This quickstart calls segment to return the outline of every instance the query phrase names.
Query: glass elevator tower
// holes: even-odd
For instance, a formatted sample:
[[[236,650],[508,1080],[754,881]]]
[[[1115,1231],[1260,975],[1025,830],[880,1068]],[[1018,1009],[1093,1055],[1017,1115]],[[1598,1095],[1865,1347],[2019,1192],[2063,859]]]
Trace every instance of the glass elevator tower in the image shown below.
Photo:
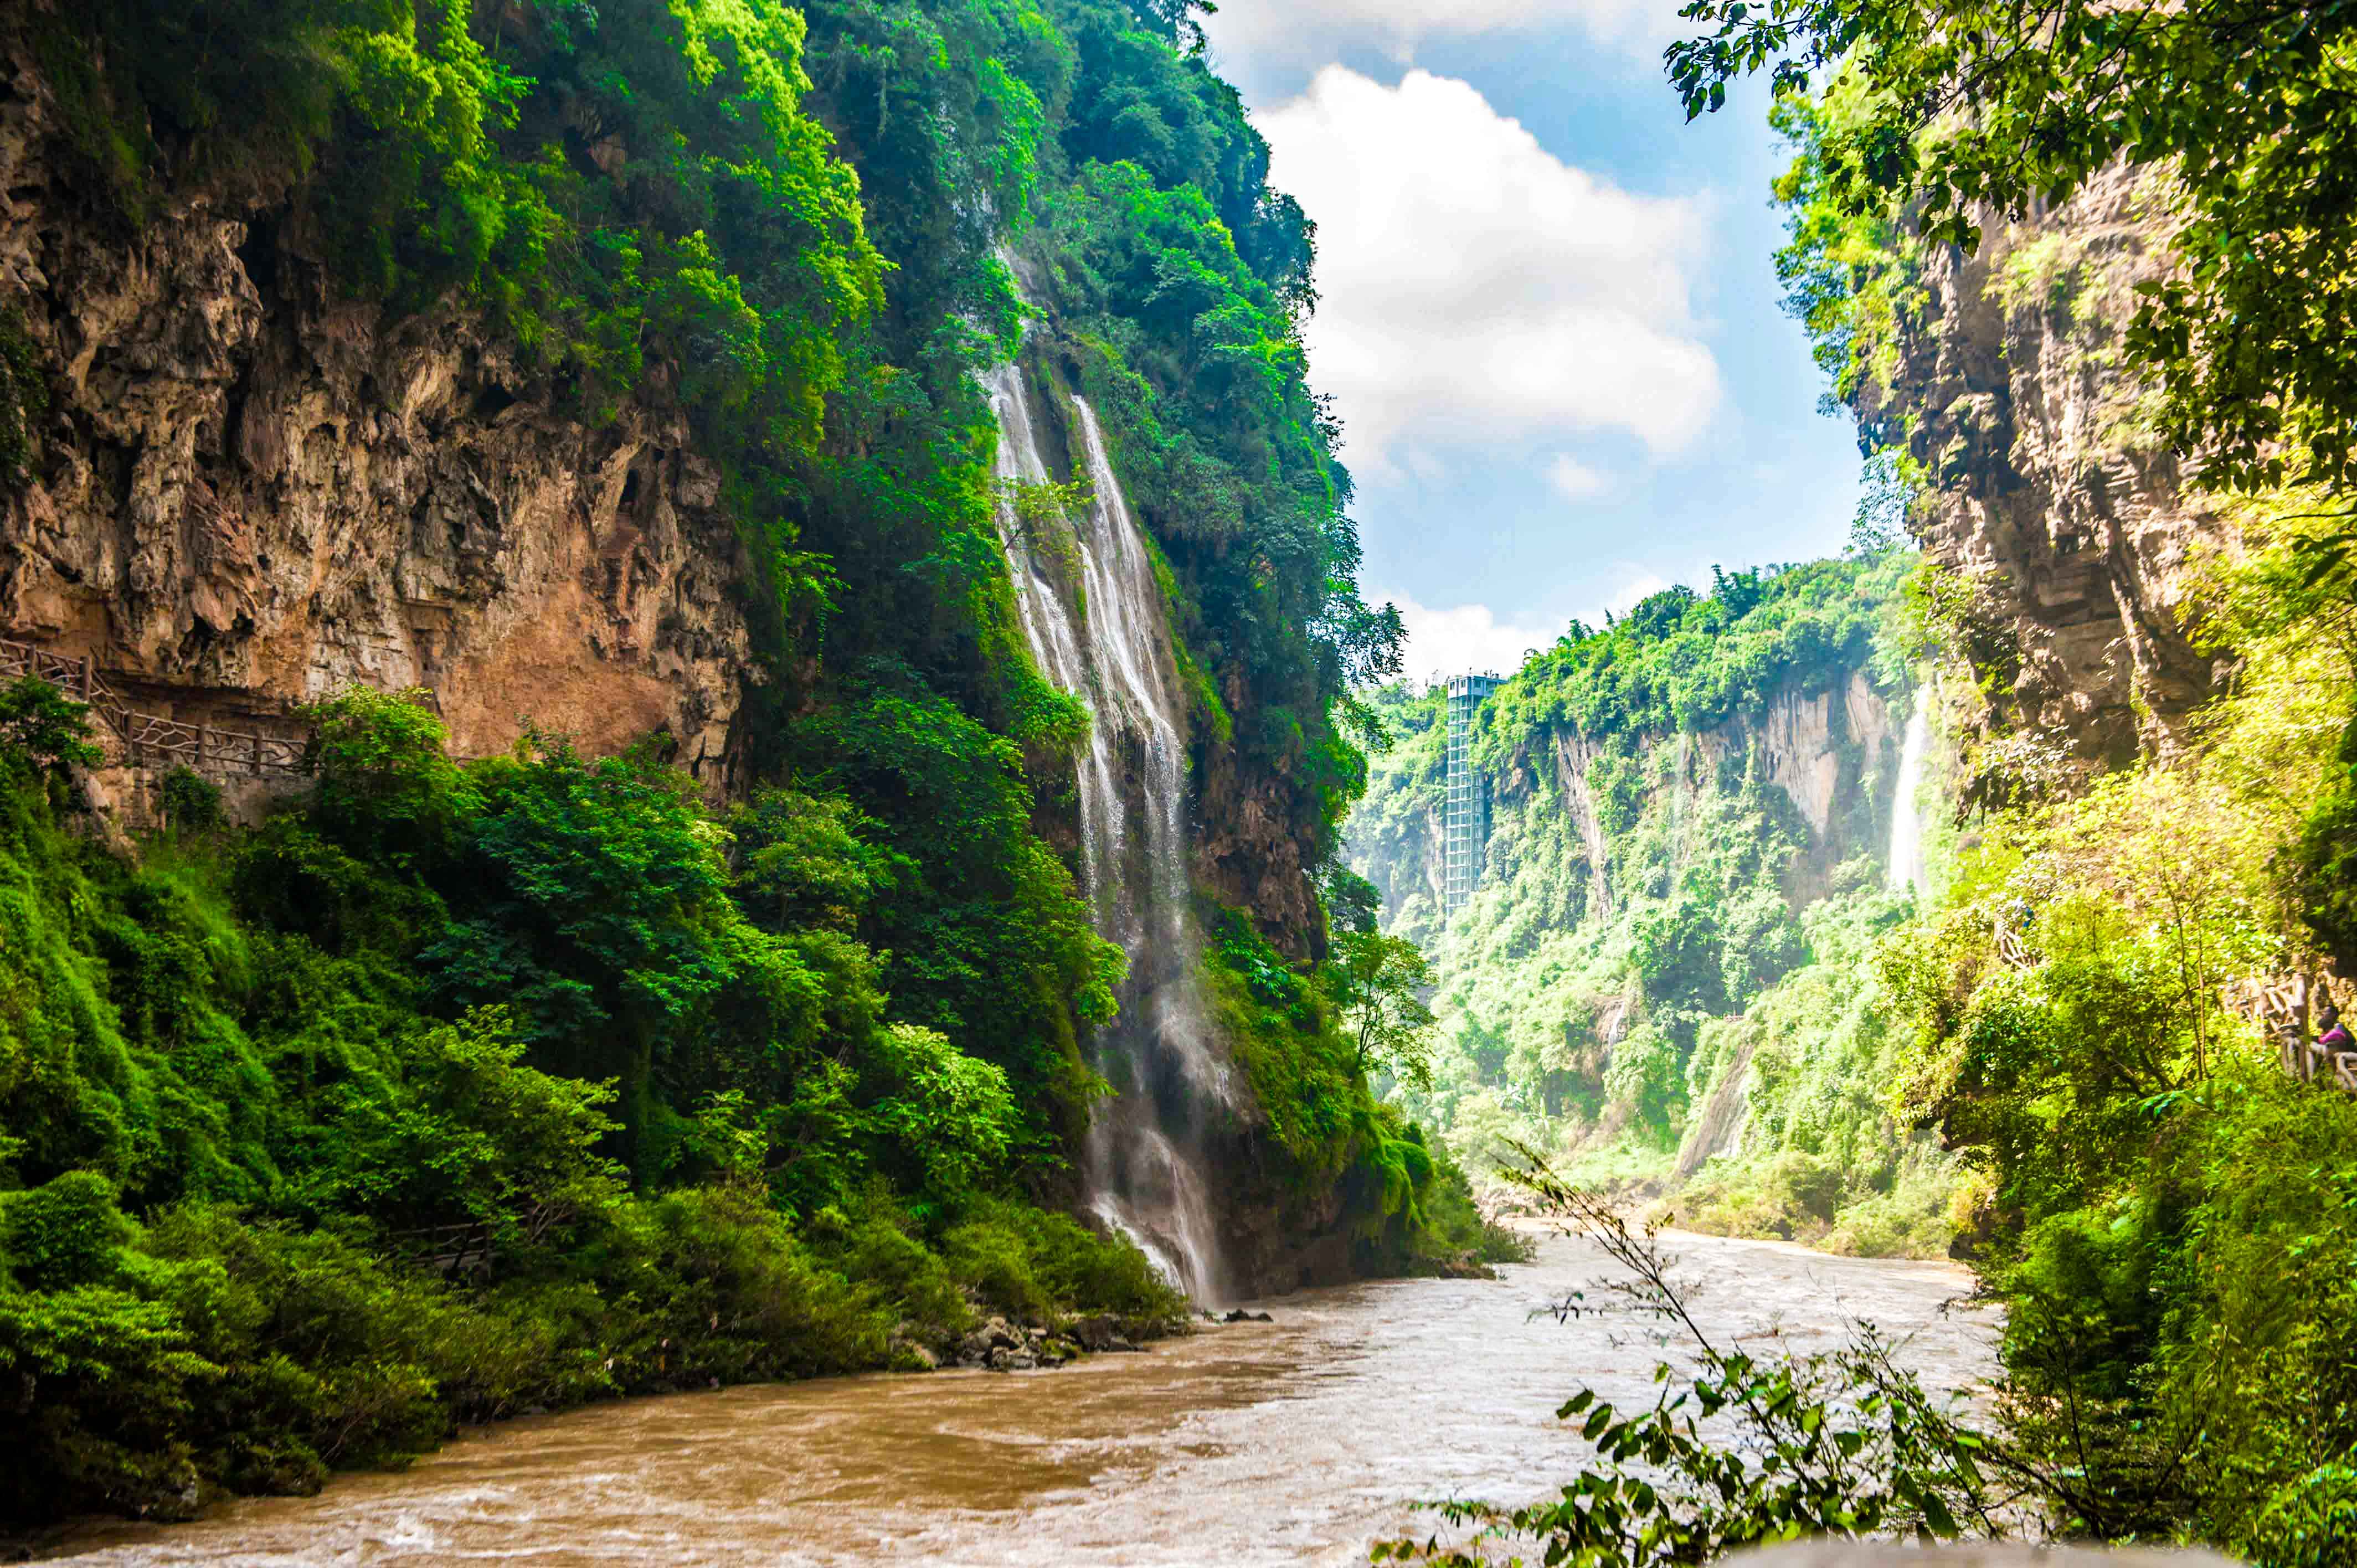
[[[1443,912],[1453,913],[1468,902],[1481,875],[1483,853],[1489,831],[1490,803],[1488,780],[1473,765],[1470,754],[1470,731],[1473,718],[1483,702],[1503,682],[1497,674],[1466,674],[1449,678],[1447,686],[1446,801],[1443,843]]]

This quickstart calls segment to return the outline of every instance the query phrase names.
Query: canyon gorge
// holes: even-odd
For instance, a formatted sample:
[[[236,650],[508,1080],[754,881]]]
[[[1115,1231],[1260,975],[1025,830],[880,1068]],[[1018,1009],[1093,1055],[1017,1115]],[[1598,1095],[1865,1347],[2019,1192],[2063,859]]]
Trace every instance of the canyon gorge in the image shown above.
[[[1750,439],[1797,445],[1682,271],[1709,201],[1616,186],[1558,156],[1612,138],[1415,66],[1415,28],[1303,68],[1282,29],[1341,20],[1163,0],[24,0],[0,7],[0,1549],[72,1561],[1125,1562],[1682,1563],[1792,1535],[2200,1542],[2272,1568],[2357,1563],[2357,1381],[2345,1363],[2357,1059],[2327,1008],[2357,1004],[2357,555],[2348,519],[2338,124],[2357,20],[2271,5],[2061,5],[2036,49],[1994,52],[2000,7],[1696,5],[1644,91],[1777,137],[1775,287],[1862,476],[1776,496]],[[1672,376],[1519,423],[1542,370],[1463,381],[1443,306],[1475,349],[1556,283],[1609,298],[1580,341],[1726,354],[1727,409],[1668,417]],[[1513,484],[1546,496],[1550,566],[1601,604],[1612,551],[1671,550],[1696,481],[1732,519],[1597,611],[1559,617],[1490,674],[1469,652],[1526,640],[1485,606],[1383,602],[1433,529],[1502,596],[1520,564]],[[1434,191],[1368,186],[1448,113],[1486,151],[1439,195],[1506,211],[1492,249],[1569,203],[1564,263],[1405,256],[1383,224]],[[1540,20],[1426,22],[1477,66]]]

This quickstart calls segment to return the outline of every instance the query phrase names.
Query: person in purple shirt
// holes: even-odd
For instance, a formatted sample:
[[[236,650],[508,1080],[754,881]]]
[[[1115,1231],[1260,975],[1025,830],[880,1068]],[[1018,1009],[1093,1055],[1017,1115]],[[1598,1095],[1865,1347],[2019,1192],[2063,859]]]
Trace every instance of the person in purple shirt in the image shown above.
[[[2319,1013],[2320,1030],[2316,1041],[2317,1047],[2329,1054],[2357,1049],[2357,1042],[2341,1024],[2337,1008],[2328,1004]]]

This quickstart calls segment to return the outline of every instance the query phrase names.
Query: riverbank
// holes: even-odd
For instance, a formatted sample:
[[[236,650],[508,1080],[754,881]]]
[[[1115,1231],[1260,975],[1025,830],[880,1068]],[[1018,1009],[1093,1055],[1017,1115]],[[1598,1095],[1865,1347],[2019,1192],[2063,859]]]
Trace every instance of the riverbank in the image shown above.
[[[1553,1411],[1579,1385],[1622,1402],[1650,1400],[1658,1347],[1645,1326],[1581,1316],[1561,1323],[1537,1309],[1598,1277],[1602,1262],[1586,1241],[1551,1237],[1532,1263],[1501,1267],[1499,1280],[1387,1280],[1307,1292],[1260,1305],[1275,1321],[1222,1325],[1137,1354],[1094,1357],[1051,1373],[866,1376],[651,1399],[473,1430],[406,1473],[339,1476],[318,1498],[242,1499],[188,1526],[93,1523],[50,1545],[48,1558],[86,1564],[452,1564],[528,1552],[536,1563],[833,1567],[895,1559],[967,1568],[1336,1564],[1363,1562],[1366,1541],[1415,1524],[1415,1501],[1458,1494],[1509,1499],[1544,1495],[1575,1466],[1584,1447]],[[1682,1236],[1674,1242],[1706,1326],[1799,1350],[1834,1345],[1857,1318],[1907,1338],[1906,1359],[1929,1383],[1960,1387],[1991,1370],[1992,1315],[1959,1303],[1971,1279],[1952,1264],[1841,1259],[1776,1244]]]

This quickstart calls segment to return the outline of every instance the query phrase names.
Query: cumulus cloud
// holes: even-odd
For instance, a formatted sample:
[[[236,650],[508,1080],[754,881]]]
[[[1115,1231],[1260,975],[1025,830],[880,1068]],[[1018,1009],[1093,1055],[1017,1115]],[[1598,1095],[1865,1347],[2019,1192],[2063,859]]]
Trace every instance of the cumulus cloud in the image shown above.
[[[1625,580],[1621,587],[1606,600],[1604,607],[1616,616],[1625,613],[1642,600],[1673,585],[1665,579],[1650,572],[1638,572]]]
[[[1551,649],[1566,626],[1534,620],[1502,620],[1485,604],[1472,603],[1442,608],[1427,607],[1405,596],[1383,596],[1398,606],[1408,636],[1404,666],[1410,680],[1426,682],[1469,671],[1516,672],[1529,651]],[[1670,585],[1666,580],[1651,572],[1628,567],[1621,585],[1601,606],[1577,618],[1592,628],[1602,628],[1605,609],[1620,616],[1644,598]]]
[[[1447,608],[1430,608],[1408,598],[1396,598],[1407,633],[1405,669],[1412,679],[1426,680],[1469,671],[1495,671],[1510,674],[1520,668],[1526,651],[1552,646],[1561,629],[1551,625],[1501,623],[1486,605],[1470,604]]]
[[[1354,459],[1394,469],[1416,443],[1483,444],[1568,432],[1625,432],[1660,456],[1686,447],[1706,424],[1721,395],[1717,364],[1691,319],[1689,278],[1704,265],[1707,231],[1697,202],[1632,195],[1558,160],[1468,83],[1414,70],[1390,88],[1340,66],[1326,67],[1301,97],[1256,117],[1274,151],[1273,183],[1297,197],[1318,225],[1320,306],[1308,331],[1314,382],[1336,395]]]
[[[1679,0],[1226,0],[1204,25],[1222,61],[1325,61],[1351,48],[1371,48],[1406,61],[1426,39],[1573,27],[1591,40],[1650,55],[1680,31]]]
[[[1575,502],[1595,497],[1604,492],[1609,487],[1606,476],[1567,455],[1558,455],[1547,469],[1549,486],[1563,499]]]

